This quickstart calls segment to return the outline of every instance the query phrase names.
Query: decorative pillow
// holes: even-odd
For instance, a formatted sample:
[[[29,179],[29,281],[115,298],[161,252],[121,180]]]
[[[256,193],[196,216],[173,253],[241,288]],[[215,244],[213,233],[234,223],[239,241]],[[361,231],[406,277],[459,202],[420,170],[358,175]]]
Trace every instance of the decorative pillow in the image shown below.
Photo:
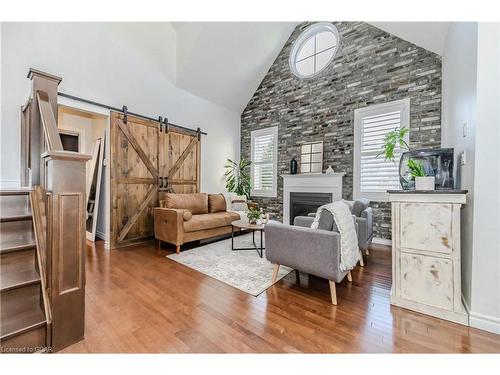
[[[354,216],[359,217],[360,217],[362,212],[367,208],[368,208],[370,202],[369,200],[365,198],[361,198],[361,199],[355,201],[353,205],[353,207],[351,211]]]
[[[226,211],[226,203],[223,194],[209,194],[208,197],[208,212],[211,213]]]
[[[248,210],[247,197],[244,195],[235,195],[231,196],[231,207],[233,211],[246,211]]]
[[[318,227],[318,229],[319,229],[338,232],[338,229],[334,219],[333,215],[330,211],[326,210],[322,210],[320,216]]]
[[[248,209],[248,204],[244,201],[234,201],[233,199],[232,206],[232,210],[235,211],[247,211]]]

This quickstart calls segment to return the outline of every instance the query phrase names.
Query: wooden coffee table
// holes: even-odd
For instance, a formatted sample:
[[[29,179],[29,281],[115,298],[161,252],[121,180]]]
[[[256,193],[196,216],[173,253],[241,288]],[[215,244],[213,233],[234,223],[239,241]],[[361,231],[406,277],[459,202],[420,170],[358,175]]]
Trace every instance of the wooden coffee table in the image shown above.
[[[232,227],[231,239],[232,239],[231,243],[232,251],[249,250],[254,250],[258,253],[261,258],[263,257],[263,250],[265,249],[263,246],[263,237],[265,226],[264,224],[259,225],[255,224],[251,224],[242,220],[238,220],[231,223]],[[234,239],[235,227],[239,231],[243,230],[252,231],[252,240],[254,247],[242,248],[234,248]],[[255,240],[255,231],[260,232],[260,247],[257,246]]]

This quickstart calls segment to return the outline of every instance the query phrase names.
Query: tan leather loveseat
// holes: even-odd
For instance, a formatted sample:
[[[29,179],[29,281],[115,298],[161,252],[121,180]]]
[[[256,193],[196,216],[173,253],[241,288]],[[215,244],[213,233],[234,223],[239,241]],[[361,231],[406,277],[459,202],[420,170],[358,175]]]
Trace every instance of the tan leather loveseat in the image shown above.
[[[154,209],[154,228],[155,238],[161,241],[167,242],[176,245],[176,252],[179,253],[181,245],[187,242],[196,240],[205,239],[229,233],[231,232],[231,222],[241,219],[239,214],[234,212],[227,212],[225,199],[222,194],[209,194],[203,193],[185,194],[161,193],[160,198],[160,207]]]

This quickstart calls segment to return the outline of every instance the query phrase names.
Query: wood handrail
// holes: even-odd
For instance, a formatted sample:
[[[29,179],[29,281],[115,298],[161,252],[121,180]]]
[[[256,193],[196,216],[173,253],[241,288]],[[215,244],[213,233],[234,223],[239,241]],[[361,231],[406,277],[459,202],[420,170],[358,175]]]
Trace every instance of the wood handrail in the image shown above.
[[[63,148],[58,129],[56,119],[54,114],[50,103],[48,94],[44,91],[39,90],[37,93],[37,99],[42,125],[47,146],[49,151],[63,151]]]
[[[50,327],[52,320],[52,314],[49,299],[49,295],[47,285],[49,285],[49,278],[47,264],[48,264],[47,260],[48,256],[47,251],[47,230],[46,207],[43,197],[44,193],[42,186],[36,186],[30,193],[30,201],[32,213],[37,257],[38,266],[40,275],[43,303],[48,326]],[[47,332],[51,332],[49,328]]]

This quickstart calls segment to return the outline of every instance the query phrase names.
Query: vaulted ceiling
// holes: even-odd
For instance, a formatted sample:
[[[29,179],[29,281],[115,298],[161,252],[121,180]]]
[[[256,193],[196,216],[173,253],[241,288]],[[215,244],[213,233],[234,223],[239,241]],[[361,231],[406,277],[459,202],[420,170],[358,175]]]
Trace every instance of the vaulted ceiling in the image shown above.
[[[176,85],[181,88],[236,112],[241,113],[256,90],[298,22],[186,22],[184,23],[173,23],[176,33]],[[374,26],[442,56],[449,22],[369,22]]]
[[[257,88],[292,32],[297,23],[237,22],[219,22],[203,23],[173,23],[177,33],[177,64],[176,85],[199,96],[203,97],[237,112],[241,113]]]

